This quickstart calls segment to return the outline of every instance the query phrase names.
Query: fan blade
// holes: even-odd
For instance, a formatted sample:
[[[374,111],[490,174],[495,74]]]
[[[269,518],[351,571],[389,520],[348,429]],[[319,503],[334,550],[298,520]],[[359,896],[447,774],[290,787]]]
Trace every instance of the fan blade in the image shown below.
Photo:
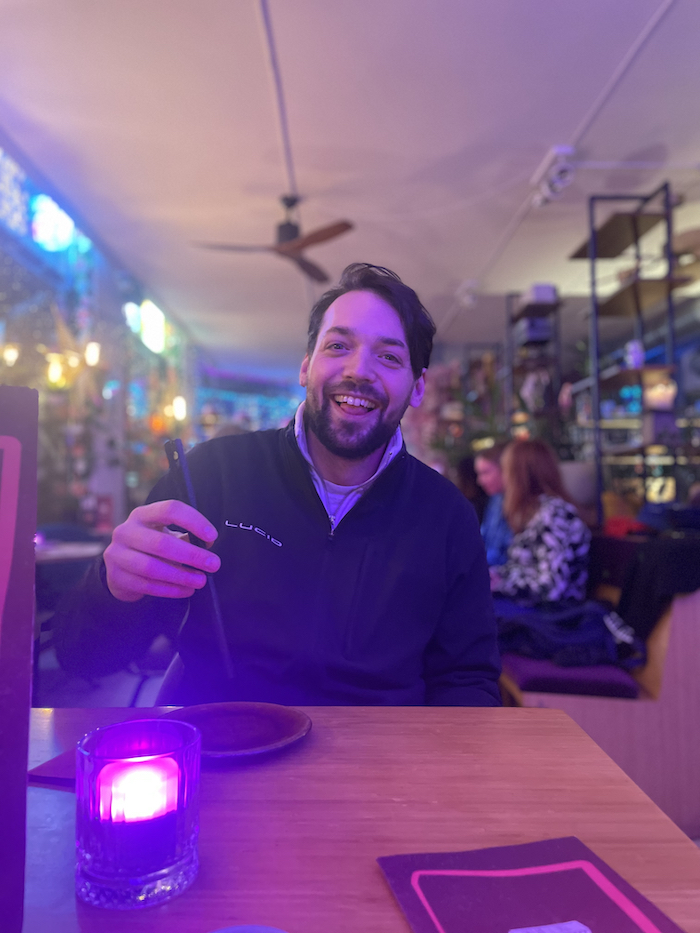
[[[279,244],[274,248],[279,252],[286,254],[298,253],[313,245],[321,243],[336,237],[352,229],[354,225],[347,221],[340,221],[333,224],[314,230],[295,239]]]
[[[193,242],[192,245],[199,248],[219,251],[234,252],[252,252],[273,251],[275,247],[256,245],[244,245],[220,243],[200,242]]]
[[[308,277],[317,282],[322,283],[327,283],[330,279],[326,272],[317,265],[300,255],[296,254],[290,255],[284,252],[280,252],[280,255],[294,262]]]

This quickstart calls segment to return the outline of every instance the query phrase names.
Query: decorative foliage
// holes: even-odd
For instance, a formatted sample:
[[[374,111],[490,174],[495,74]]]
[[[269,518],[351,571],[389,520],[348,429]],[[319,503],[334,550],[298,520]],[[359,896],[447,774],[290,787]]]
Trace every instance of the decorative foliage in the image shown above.
[[[413,454],[432,465],[448,468],[473,453],[472,441],[489,436],[498,436],[504,433],[505,428],[501,385],[498,379],[498,349],[471,348],[466,344],[460,357],[447,362],[437,362],[426,372],[426,395],[419,409],[409,409],[403,419],[402,426],[407,445]]]

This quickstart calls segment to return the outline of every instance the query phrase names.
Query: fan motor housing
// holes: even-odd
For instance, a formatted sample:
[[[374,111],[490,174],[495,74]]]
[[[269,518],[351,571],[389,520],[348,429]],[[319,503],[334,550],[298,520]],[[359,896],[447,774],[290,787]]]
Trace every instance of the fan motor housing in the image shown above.
[[[288,242],[297,239],[300,234],[300,229],[298,225],[290,221],[286,221],[277,225],[277,243],[280,244]]]

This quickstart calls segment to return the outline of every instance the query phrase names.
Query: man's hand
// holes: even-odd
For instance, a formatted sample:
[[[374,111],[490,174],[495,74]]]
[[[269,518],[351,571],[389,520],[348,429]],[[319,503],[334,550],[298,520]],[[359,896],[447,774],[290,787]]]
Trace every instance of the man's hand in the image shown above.
[[[153,503],[134,509],[126,521],[115,529],[111,541],[104,554],[108,587],[113,596],[123,601],[132,602],[146,595],[174,598],[188,597],[207,583],[204,571],[213,572],[220,568],[220,557],[190,543],[185,537],[170,532],[167,526],[175,524],[212,545],[217,536],[216,530],[204,516],[189,505],[176,500],[167,500]]]

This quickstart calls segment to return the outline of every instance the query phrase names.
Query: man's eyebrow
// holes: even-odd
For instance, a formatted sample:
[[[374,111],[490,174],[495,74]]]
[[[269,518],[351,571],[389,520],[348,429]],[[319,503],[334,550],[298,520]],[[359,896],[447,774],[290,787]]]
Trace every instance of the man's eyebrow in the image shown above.
[[[388,345],[395,346],[407,349],[406,343],[398,338],[386,337],[379,338],[379,342]]]
[[[353,336],[355,333],[355,329],[338,325],[333,326],[328,328],[324,336],[332,334],[338,334],[344,336]],[[406,343],[400,339],[394,337],[384,336],[378,338],[377,342],[387,345],[400,347],[404,349],[408,349]]]

